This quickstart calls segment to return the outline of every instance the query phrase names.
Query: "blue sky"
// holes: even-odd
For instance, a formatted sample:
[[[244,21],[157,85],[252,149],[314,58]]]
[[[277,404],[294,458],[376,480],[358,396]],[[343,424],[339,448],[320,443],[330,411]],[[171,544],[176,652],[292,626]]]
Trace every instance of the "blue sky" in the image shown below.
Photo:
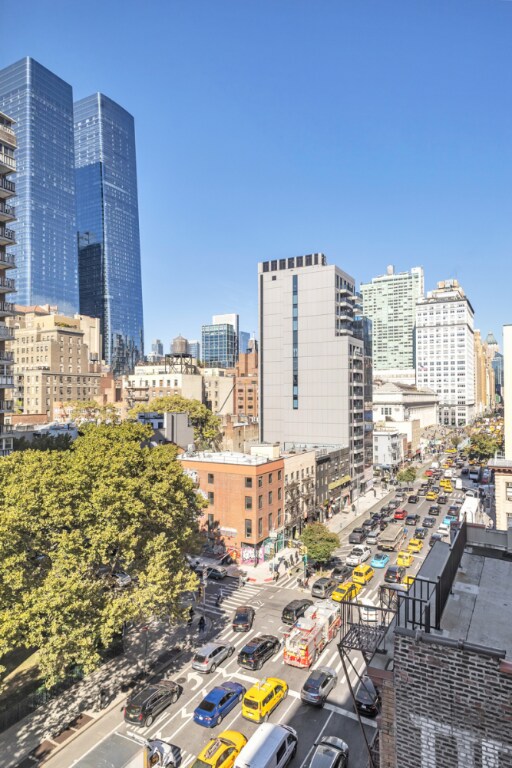
[[[3,37],[0,66],[29,54],[74,86],[75,99],[100,90],[130,110],[136,121],[146,342],[158,336],[167,344],[178,332],[195,339],[212,314],[239,311],[244,330],[257,330],[257,261],[320,251],[362,283],[383,272],[390,262],[399,270],[423,265],[429,290],[441,279],[458,278],[475,308],[475,324],[485,336],[492,329],[501,344],[501,325],[512,321],[510,294],[512,241],[512,2],[508,0],[152,0],[144,5],[134,0],[17,0],[13,34]]]

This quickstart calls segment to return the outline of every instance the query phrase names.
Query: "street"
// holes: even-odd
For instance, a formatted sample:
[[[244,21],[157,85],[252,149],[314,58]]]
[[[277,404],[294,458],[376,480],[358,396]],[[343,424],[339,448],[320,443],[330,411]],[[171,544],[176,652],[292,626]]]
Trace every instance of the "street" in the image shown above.
[[[124,723],[122,708],[111,711],[47,762],[48,768],[111,768],[142,768],[141,739],[159,737],[176,746],[182,768],[189,766],[211,736],[230,729],[241,731],[249,738],[258,726],[242,718],[240,705],[236,706],[219,726],[207,730],[192,721],[193,711],[208,691],[227,680],[240,682],[247,688],[265,677],[272,676],[285,679],[290,688],[288,696],[271,715],[271,722],[290,724],[299,733],[299,746],[292,768],[303,768],[308,762],[315,742],[320,735],[337,735],[349,744],[351,766],[357,768],[368,765],[366,746],[350,696],[349,686],[343,671],[342,662],[334,640],[327,645],[314,666],[334,667],[338,675],[338,684],[322,710],[300,702],[300,690],[310,671],[285,665],[281,649],[267,662],[259,673],[240,668],[237,663],[237,653],[248,639],[261,633],[272,634],[281,639],[289,628],[281,623],[281,612],[286,604],[299,597],[310,597],[310,592],[297,587],[302,570],[296,569],[292,575],[283,575],[277,584],[239,586],[237,579],[227,578],[222,582],[208,582],[205,604],[206,615],[213,621],[213,631],[208,634],[208,639],[229,641],[235,645],[235,652],[219,666],[213,674],[202,675],[191,668],[192,653],[203,644],[196,625],[191,628],[189,645],[166,673],[166,677],[175,681],[183,688],[178,702],[159,715],[149,728],[138,728]],[[257,611],[252,631],[245,633],[235,633],[231,627],[231,620],[236,606],[250,604]],[[385,569],[376,569],[373,579],[359,593],[379,605],[379,589],[384,580]],[[351,657],[355,667],[351,672],[351,683],[355,688],[366,664],[360,653],[353,652]],[[430,550],[427,537],[421,552],[414,555],[408,574],[415,575]],[[420,496],[418,503],[401,505],[409,512],[417,512],[422,520],[432,502]],[[335,554],[345,559],[352,547],[347,541],[352,526],[343,532],[339,549]],[[374,721],[362,718],[368,741],[372,741],[376,726]],[[447,504],[442,507],[434,528],[429,530],[429,535],[435,531],[449,508]],[[450,494],[449,502],[464,498],[464,489]],[[216,606],[216,596],[222,587],[224,598],[220,606]],[[377,500],[367,517],[383,505],[383,500]],[[390,564],[396,563],[397,552],[390,552]],[[412,536],[415,530],[408,530],[408,538]],[[464,482],[469,487],[474,484],[469,481]],[[378,551],[374,545],[372,555]]]

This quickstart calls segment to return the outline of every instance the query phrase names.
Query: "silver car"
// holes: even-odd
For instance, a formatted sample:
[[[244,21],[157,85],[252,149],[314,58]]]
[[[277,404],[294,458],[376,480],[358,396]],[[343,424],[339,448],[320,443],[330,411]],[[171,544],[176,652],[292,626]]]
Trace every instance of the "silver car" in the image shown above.
[[[220,643],[210,642],[197,651],[192,662],[192,668],[203,673],[214,672],[218,665],[226,658],[231,656],[235,650],[234,645],[227,643]]]
[[[322,706],[325,704],[327,697],[337,684],[337,675],[334,669],[327,667],[319,667],[312,671],[302,687],[301,694],[301,701],[318,706]]]

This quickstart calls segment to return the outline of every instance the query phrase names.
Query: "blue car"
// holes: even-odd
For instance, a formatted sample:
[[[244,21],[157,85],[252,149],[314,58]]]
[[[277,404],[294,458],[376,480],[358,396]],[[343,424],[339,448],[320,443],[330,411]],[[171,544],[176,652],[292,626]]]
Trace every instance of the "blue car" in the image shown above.
[[[205,727],[213,727],[219,725],[224,717],[229,713],[237,703],[241,701],[246,691],[244,686],[235,682],[226,682],[219,686],[214,687],[205,697],[194,711],[193,718],[194,722]]]
[[[390,558],[389,556],[383,553],[378,553],[371,559],[371,566],[374,568],[385,568],[389,562]]]

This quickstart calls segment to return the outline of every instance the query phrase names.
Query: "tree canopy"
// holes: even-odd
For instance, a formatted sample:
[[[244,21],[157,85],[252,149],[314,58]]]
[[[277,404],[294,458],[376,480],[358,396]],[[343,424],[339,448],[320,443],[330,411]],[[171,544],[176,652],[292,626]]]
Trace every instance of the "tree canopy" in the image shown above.
[[[408,467],[399,471],[397,474],[397,480],[400,482],[405,482],[407,483],[415,481],[417,476],[417,470],[413,467]]]
[[[65,403],[65,408],[68,415],[71,420],[78,424],[85,422],[100,424],[100,423],[113,424],[120,423],[121,419],[120,410],[115,404],[111,403],[100,405],[95,400],[81,401],[69,401]]]
[[[191,480],[182,471],[175,446],[143,447],[151,428],[125,421],[122,425],[85,425],[84,432],[68,451],[24,451],[11,454],[0,462],[0,657],[15,647],[39,648],[42,674],[50,686],[63,677],[71,664],[81,666],[87,674],[99,663],[101,650],[109,645],[128,621],[146,621],[154,617],[181,617],[180,594],[197,586],[197,579],[187,565],[185,553],[196,545],[198,517],[202,503]],[[131,575],[131,583],[121,588],[114,575],[121,571]]]
[[[216,416],[203,404],[199,400],[189,399],[179,395],[154,398],[148,403],[137,404],[130,412],[130,416],[136,418],[137,414],[147,412],[163,413],[168,412],[174,413],[179,412],[188,412],[193,429],[196,446],[200,449],[218,447],[222,438],[220,430],[220,419]]]
[[[469,458],[481,461],[494,457],[495,453],[503,451],[504,444],[504,440],[502,435],[497,436],[493,435],[488,435],[483,433],[479,433],[471,436],[470,444],[466,449]]]
[[[302,533],[301,540],[308,550],[308,558],[323,563],[327,562],[330,558],[332,554],[340,545],[339,536],[328,529],[326,525],[316,522],[307,525]]]
[[[69,449],[73,441],[69,434],[65,433],[53,436],[51,435],[42,435],[30,441],[23,436],[18,438],[14,438],[13,443],[13,451],[37,450],[40,451],[55,450],[60,451]]]

